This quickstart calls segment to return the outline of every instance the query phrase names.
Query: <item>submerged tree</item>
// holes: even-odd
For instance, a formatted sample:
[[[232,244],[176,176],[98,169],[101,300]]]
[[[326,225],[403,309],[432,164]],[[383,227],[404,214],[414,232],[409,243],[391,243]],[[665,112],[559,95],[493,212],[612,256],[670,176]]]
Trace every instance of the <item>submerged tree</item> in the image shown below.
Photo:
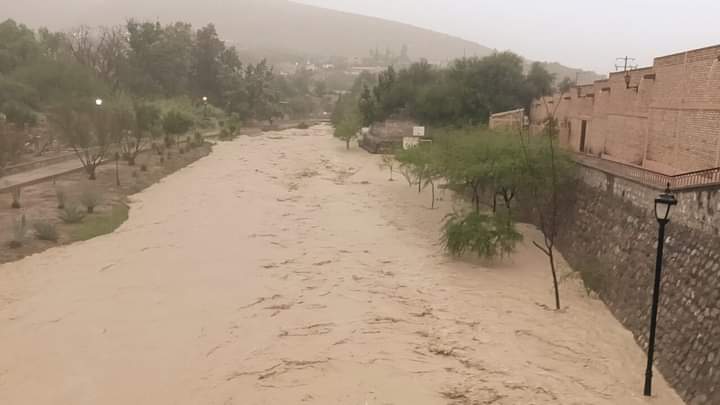
[[[453,255],[460,256],[468,252],[476,253],[480,257],[490,259],[507,255],[513,252],[517,243],[523,240],[522,235],[516,230],[514,222],[508,215],[499,215],[471,212],[467,214],[452,214],[447,217],[443,230],[442,242],[447,251]]]
[[[531,200],[529,204],[534,215],[535,222],[543,236],[543,243],[532,243],[548,257],[552,276],[555,298],[556,309],[561,310],[559,286],[559,281],[556,258],[556,243],[563,226],[563,212],[567,211],[573,200],[577,185],[576,166],[569,156],[558,148],[556,140],[558,132],[555,115],[556,108],[552,111],[548,108],[548,113],[543,134],[538,138],[523,138],[523,169],[524,187],[527,191]]]

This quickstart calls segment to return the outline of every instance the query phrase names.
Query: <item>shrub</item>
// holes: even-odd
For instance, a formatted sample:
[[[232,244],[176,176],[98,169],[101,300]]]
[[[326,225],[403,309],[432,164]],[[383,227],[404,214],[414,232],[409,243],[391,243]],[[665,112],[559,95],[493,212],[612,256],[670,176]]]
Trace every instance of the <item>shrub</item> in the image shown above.
[[[20,209],[21,207],[21,203],[20,201],[22,188],[18,186],[19,187],[15,187],[12,191],[12,201],[11,208],[16,209]]]
[[[309,129],[310,125],[305,122],[301,122],[301,123],[297,125],[297,129],[303,129],[301,130]]]
[[[101,199],[101,195],[99,191],[92,187],[88,186],[83,189],[80,197],[80,201],[82,205],[86,207],[88,215],[94,213],[95,208],[100,204]]]
[[[55,225],[51,223],[45,222],[36,222],[34,226],[36,236],[39,240],[55,242],[59,241],[59,234]]]
[[[63,209],[65,208],[67,195],[64,189],[58,187],[55,191],[56,191],[56,198],[58,203],[57,208],[59,209]]]
[[[164,132],[168,135],[174,137],[185,133],[193,126],[193,117],[179,110],[171,110],[164,115],[162,124]]]
[[[16,220],[13,226],[12,238],[9,244],[10,248],[16,249],[22,247],[25,242],[27,234],[27,223],[26,216],[23,214],[20,218]]]
[[[492,259],[498,256],[503,256],[513,252],[517,243],[522,240],[522,235],[515,229],[515,225],[509,217],[501,215],[484,214],[473,212],[467,215],[451,214],[446,217],[446,222],[443,228],[443,234],[442,241],[445,248],[451,255],[460,256],[469,251],[477,253],[479,257]]]
[[[149,171],[148,170],[148,166],[146,164],[142,164],[140,167],[140,171],[145,172]]]
[[[61,212],[59,217],[64,223],[69,224],[76,224],[82,222],[86,214],[77,206],[71,205],[67,205]]]

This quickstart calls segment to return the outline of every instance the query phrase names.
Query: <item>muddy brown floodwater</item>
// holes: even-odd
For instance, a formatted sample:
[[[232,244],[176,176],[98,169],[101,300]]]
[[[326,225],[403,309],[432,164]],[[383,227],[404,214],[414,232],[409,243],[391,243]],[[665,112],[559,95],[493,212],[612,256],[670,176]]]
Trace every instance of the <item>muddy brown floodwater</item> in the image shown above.
[[[548,311],[553,299],[546,259],[526,242],[511,259],[491,264],[452,260],[444,255],[437,241],[441,218],[456,204],[449,193],[441,197],[440,209],[430,210],[429,194],[419,195],[403,181],[388,182],[388,173],[378,168],[379,158],[357,150],[345,151],[343,143],[332,139],[328,126],[247,137],[218,145],[212,154],[133,197],[130,220],[113,234],[82,243],[58,248],[0,267],[0,404],[39,404],[216,404],[220,405],[283,404],[423,405],[428,404],[683,404],[657,373],[657,397],[647,401],[641,396],[645,355],[600,301],[588,297],[573,278],[562,283],[565,311]],[[525,228],[528,242],[536,234]]]

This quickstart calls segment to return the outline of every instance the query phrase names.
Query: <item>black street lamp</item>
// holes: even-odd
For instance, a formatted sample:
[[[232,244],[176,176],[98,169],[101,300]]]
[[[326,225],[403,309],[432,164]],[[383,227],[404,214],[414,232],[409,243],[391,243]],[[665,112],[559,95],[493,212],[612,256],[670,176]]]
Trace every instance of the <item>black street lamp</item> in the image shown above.
[[[208,98],[207,96],[203,96],[202,98],[204,105],[204,118],[207,119],[208,115]]]
[[[648,346],[647,365],[645,379],[644,396],[651,396],[652,392],[652,373],[654,354],[659,299],[661,284],[663,254],[665,238],[665,227],[670,221],[670,216],[671,208],[679,203],[677,201],[670,189],[670,184],[668,183],[666,191],[655,199],[655,212],[656,218],[659,224],[659,231],[657,251],[655,279],[651,315],[650,333]]]

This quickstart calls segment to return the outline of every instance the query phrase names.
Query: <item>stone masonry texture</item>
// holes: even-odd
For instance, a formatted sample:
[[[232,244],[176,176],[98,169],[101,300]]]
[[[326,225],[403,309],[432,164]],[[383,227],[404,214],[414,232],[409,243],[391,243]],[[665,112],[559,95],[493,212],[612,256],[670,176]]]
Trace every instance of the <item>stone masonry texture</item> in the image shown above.
[[[717,211],[707,209],[709,205],[718,206],[720,196],[710,191],[679,192],[681,203],[667,229],[667,234],[658,327],[656,365],[681,396],[691,405],[720,404],[720,287],[720,240],[716,225],[708,227],[706,223],[720,224]],[[558,243],[559,248],[573,268],[581,273],[587,285],[595,290],[617,317],[634,335],[639,345],[646,349],[658,232],[658,225],[653,212],[653,202],[658,190],[585,167],[581,172],[582,181],[573,210],[567,210],[566,226]],[[692,215],[688,211],[701,213]]]

